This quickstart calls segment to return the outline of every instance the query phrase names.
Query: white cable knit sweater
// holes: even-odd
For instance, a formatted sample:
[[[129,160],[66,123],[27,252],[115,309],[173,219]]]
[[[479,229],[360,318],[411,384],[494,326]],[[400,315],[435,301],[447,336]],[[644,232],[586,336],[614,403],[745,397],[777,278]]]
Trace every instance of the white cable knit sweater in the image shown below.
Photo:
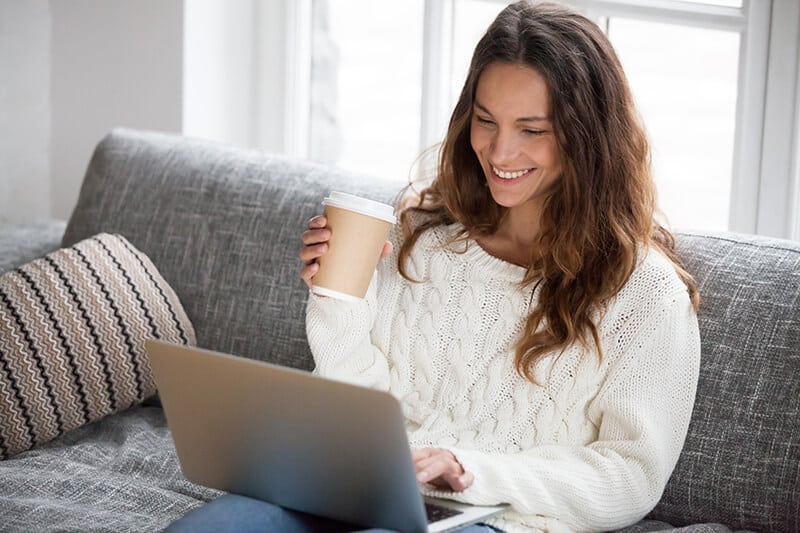
[[[426,231],[415,246],[409,262],[408,274],[424,283],[409,283],[397,273],[396,253],[381,261],[365,301],[352,303],[311,295],[307,310],[307,332],[318,374],[389,391],[402,403],[411,447],[447,447],[476,479],[464,493],[425,491],[474,504],[511,503],[510,510],[488,523],[507,531],[558,531],[609,530],[635,523],[655,506],[676,463],[685,438],[696,391],[700,357],[698,325],[686,289],[667,260],[654,250],[648,253],[607,310],[599,328],[604,355],[601,363],[594,351],[586,353],[576,344],[557,357],[549,356],[535,365],[536,386],[515,373],[513,346],[539,293],[533,287],[519,288],[524,269],[491,256],[475,243],[445,246],[458,225]]]

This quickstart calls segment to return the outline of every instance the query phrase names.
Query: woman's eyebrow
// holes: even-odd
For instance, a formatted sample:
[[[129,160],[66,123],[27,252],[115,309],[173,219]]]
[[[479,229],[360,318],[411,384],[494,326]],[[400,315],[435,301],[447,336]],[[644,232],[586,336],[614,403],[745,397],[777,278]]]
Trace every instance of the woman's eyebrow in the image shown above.
[[[537,122],[548,121],[551,119],[546,116],[532,116],[528,117],[521,117],[516,119],[515,122]],[[474,102],[474,106],[488,115],[493,115],[486,107],[476,100]]]

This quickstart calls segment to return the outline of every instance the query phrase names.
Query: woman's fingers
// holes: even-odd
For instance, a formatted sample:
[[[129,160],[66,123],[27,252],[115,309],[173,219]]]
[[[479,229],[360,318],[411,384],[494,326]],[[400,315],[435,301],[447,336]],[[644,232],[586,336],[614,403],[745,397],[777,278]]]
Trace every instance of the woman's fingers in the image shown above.
[[[302,233],[301,238],[304,245],[298,252],[299,257],[304,265],[300,272],[300,277],[310,289],[311,288],[313,276],[317,273],[319,266],[316,260],[328,251],[328,242],[331,236],[331,231],[327,227],[327,219],[321,214],[310,219],[307,224],[308,229]]]
[[[327,218],[323,215],[317,215],[308,220],[308,228],[311,229],[320,228],[324,228],[327,224]]]
[[[316,244],[309,244],[300,249],[298,253],[301,260],[304,264],[308,265],[316,261],[316,259],[325,254],[328,250],[328,242],[321,242]]]
[[[319,269],[319,265],[316,263],[312,263],[307,265],[301,269],[300,276],[301,278],[310,289],[312,285],[312,279]]]
[[[391,242],[387,241],[386,241],[383,246],[380,257],[382,259],[387,257],[391,254],[393,250],[393,246]]]
[[[319,215],[310,219],[308,223],[308,229],[302,233],[301,238],[304,245],[300,250],[298,254],[301,260],[305,265],[309,265],[315,262],[317,258],[327,252],[328,246],[327,242],[331,239],[331,231],[326,227],[327,223],[326,217]]]
[[[316,260],[327,252],[328,246],[327,242],[305,246],[299,250],[299,256],[304,265],[300,272],[300,277],[310,289],[312,285],[312,279],[317,273],[319,269],[319,265]]]
[[[438,453],[421,460],[416,463],[418,478],[420,482],[429,482],[443,476],[460,477],[464,472],[460,464],[443,453]],[[453,455],[448,453],[451,457]]]
[[[453,490],[457,492],[461,492],[467,489],[473,484],[474,480],[474,475],[470,472],[464,472],[464,474],[449,481],[450,486]]]
[[[311,245],[323,242],[329,241],[331,237],[331,230],[327,228],[319,228],[315,229],[309,229],[303,232],[301,236],[301,239],[304,245]]]
[[[465,471],[452,452],[447,450],[432,448],[426,448],[412,451],[412,459],[414,460],[418,481],[446,487],[458,492],[463,491],[474,483],[474,476],[470,473]]]

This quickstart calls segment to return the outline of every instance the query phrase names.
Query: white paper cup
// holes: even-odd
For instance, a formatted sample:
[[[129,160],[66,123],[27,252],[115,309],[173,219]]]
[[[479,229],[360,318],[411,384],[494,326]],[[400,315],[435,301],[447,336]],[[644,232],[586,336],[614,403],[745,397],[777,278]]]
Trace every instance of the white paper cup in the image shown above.
[[[324,211],[331,234],[328,252],[318,259],[319,270],[312,280],[312,290],[315,294],[353,301],[363,299],[365,295],[391,228],[396,222],[393,206],[341,192],[331,192],[329,196],[323,200]]]

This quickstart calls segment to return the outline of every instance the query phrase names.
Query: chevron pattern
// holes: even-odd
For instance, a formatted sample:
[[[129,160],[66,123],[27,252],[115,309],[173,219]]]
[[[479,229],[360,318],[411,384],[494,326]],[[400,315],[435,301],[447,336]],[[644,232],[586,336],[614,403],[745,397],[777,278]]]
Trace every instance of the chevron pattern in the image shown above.
[[[196,343],[194,330],[177,296],[147,257],[120,235],[100,234],[70,247],[59,250],[0,276],[0,460],[53,439],[67,431],[139,403],[156,392],[151,370],[144,348],[144,340],[151,338],[192,345]]]

